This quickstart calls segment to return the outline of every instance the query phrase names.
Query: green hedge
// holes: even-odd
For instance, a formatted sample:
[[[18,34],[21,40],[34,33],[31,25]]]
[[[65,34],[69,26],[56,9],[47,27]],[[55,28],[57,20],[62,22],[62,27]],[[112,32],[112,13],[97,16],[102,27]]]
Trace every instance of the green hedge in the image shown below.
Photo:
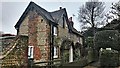
[[[115,67],[119,65],[119,59],[118,52],[114,50],[102,50],[104,51],[100,52],[100,65],[104,67]]]

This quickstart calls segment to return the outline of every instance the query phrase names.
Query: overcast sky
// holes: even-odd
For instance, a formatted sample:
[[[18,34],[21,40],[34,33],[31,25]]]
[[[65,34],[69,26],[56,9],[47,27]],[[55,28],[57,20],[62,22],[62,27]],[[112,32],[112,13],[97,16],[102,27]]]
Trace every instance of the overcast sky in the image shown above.
[[[18,1],[14,0],[2,0],[2,2],[0,2],[0,31],[3,31],[5,33],[9,33],[16,34],[16,30],[15,30],[14,26],[17,22],[24,11],[28,5],[30,1],[31,0],[16,0]],[[77,17],[78,15],[77,16],[79,8],[79,7],[83,5],[86,1],[89,1],[87,0],[63,0],[65,1],[61,0],[43,0],[37,1],[39,0],[33,0],[33,2],[34,2],[43,8],[50,12],[60,9],[59,8],[61,5],[62,7],[67,9],[68,17],[71,17],[72,15],[74,23],[74,27],[78,30],[80,30],[80,28]],[[118,2],[118,0],[107,0],[103,1],[106,2],[106,7],[108,10],[112,2]],[[75,15],[73,18],[73,14]],[[101,1],[103,0],[99,0]]]

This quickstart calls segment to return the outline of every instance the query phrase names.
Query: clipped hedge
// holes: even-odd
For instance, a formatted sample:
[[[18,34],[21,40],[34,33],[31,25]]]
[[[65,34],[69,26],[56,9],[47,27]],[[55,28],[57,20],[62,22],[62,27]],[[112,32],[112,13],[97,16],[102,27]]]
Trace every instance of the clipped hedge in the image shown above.
[[[120,45],[119,47],[120,41],[119,43],[120,39],[120,33],[118,31],[114,30],[103,30],[105,31],[100,31],[95,34],[94,39],[95,48],[99,50],[101,48],[111,48],[115,50],[119,50],[118,51],[120,50]]]
[[[100,52],[100,66],[105,67],[115,67],[119,65],[119,58],[118,51],[112,50],[105,50],[104,48],[104,50]]]

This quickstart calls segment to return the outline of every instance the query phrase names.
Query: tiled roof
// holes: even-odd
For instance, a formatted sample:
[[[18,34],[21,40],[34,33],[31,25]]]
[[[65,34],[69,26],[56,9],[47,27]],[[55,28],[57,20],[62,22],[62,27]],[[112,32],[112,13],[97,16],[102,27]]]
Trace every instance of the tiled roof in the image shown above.
[[[20,26],[22,22],[27,15],[29,11],[34,9],[39,13],[50,21],[55,22],[53,18],[52,17],[49,12],[44,9],[33,2],[30,2],[28,6],[20,18],[15,26],[15,27],[17,30]]]
[[[71,27],[71,24],[69,24],[67,13],[65,8],[61,8],[61,9],[53,12],[49,12],[44,9],[33,2],[30,2],[30,3],[22,15],[18,21],[15,26],[16,29],[20,29],[19,28],[22,22],[27,15],[27,14],[30,10],[34,10],[38,13],[40,14],[49,21],[51,21],[51,23],[58,24],[59,24],[64,20],[62,18],[64,17],[66,21],[69,28],[69,30],[70,30],[74,33],[78,35],[79,35],[83,36],[73,27]],[[60,19],[61,19],[61,20],[60,21]]]
[[[56,23],[58,23],[61,17],[62,19],[63,15],[65,17],[67,17],[67,13],[65,8],[52,12],[50,12],[51,15]]]

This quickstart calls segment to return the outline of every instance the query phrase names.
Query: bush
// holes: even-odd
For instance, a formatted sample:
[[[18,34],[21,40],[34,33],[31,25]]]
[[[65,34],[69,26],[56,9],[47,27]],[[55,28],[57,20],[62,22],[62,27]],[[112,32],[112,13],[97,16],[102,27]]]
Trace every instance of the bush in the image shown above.
[[[118,51],[112,50],[102,50],[104,51],[100,52],[100,65],[103,67],[114,67],[118,66],[119,62],[119,60]]]
[[[87,47],[92,47],[93,49],[94,42],[93,44],[94,40],[93,42],[93,37],[89,37],[85,38],[85,45],[89,46]]]
[[[102,48],[111,48],[116,50],[120,50],[120,47],[118,43],[119,43],[118,38],[119,40],[119,35],[118,31],[112,30],[103,30],[105,31],[100,31],[96,33],[94,38],[95,44],[95,46],[97,49]]]

